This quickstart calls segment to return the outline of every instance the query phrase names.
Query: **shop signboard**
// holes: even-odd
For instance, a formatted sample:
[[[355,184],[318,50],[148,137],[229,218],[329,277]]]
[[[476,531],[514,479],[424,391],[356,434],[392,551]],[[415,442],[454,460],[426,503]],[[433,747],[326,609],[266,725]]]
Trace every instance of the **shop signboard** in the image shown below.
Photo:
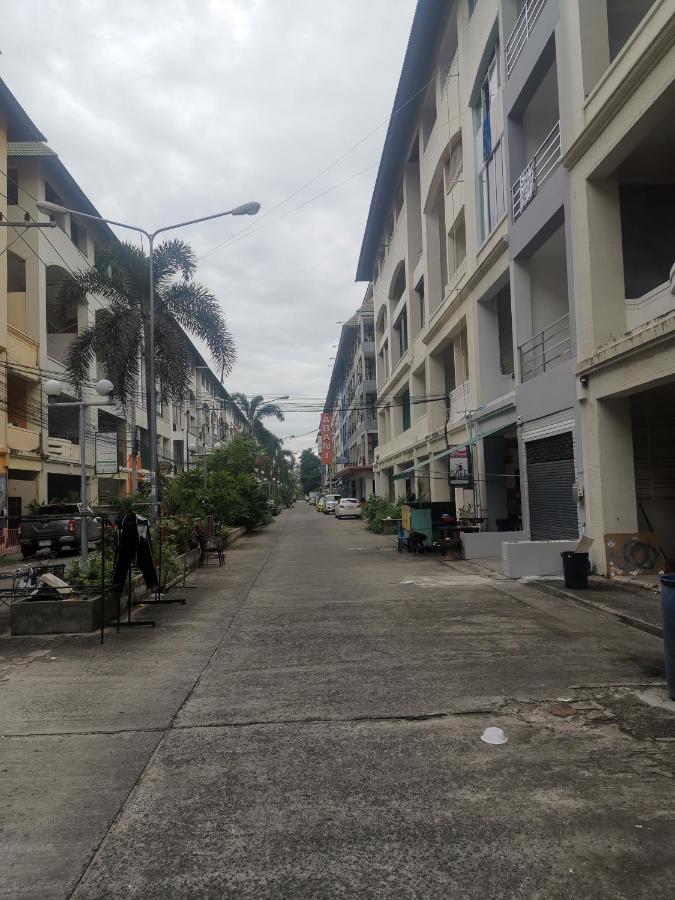
[[[458,447],[449,454],[449,471],[450,483],[452,487],[470,487],[472,483],[471,469],[471,465],[469,453],[469,447]]]
[[[327,466],[334,465],[333,441],[332,415],[329,413],[322,413],[320,425],[320,442],[321,460],[322,464]]]

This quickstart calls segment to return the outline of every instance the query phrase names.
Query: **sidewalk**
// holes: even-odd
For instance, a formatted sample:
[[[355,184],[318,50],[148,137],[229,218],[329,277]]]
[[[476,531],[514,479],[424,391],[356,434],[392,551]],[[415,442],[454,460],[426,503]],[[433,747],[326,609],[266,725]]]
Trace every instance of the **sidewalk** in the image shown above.
[[[562,578],[543,578],[521,579],[522,583],[537,587],[566,599],[575,601],[613,616],[623,623],[640,629],[662,638],[662,624],[660,608],[660,590],[653,580],[640,582],[635,579],[611,579],[600,576],[590,576],[588,589],[582,590],[566,588]],[[461,561],[459,564],[481,571],[497,579],[511,581],[502,575],[502,558],[486,558],[477,560]],[[518,579],[511,583],[519,583]]]

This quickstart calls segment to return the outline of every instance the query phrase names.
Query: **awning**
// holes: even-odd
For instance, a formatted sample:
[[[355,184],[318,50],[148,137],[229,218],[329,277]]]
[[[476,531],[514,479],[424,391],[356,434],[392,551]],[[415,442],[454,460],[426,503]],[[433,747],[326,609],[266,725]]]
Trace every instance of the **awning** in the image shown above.
[[[493,436],[501,433],[507,428],[513,426],[502,426],[488,432],[483,432],[466,442],[454,445],[438,454],[433,455],[411,467],[393,476],[393,480],[398,480],[405,477],[411,473],[418,471],[422,468],[437,460],[445,457],[456,451],[475,445],[484,438]]]
[[[445,457],[458,450],[466,448],[470,446],[470,442],[465,442],[465,443],[454,445],[440,453],[433,455],[411,467],[393,476],[393,480],[399,480],[406,477],[409,474],[415,472],[437,460]]]

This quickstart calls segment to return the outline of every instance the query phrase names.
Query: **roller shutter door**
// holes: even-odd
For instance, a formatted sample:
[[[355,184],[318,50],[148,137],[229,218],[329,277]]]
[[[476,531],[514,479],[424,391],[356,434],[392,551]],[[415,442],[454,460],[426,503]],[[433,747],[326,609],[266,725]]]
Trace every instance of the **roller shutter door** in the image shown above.
[[[571,432],[565,432],[551,437],[526,443],[527,473],[531,540],[575,539],[579,533],[576,504],[573,493],[575,474],[573,441]]]

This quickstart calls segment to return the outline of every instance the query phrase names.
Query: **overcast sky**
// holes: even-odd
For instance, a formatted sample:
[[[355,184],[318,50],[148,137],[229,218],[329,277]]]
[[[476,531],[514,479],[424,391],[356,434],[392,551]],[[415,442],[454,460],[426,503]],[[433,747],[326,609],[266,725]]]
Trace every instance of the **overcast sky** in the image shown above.
[[[262,218],[389,117],[415,5],[409,0],[146,0],[3,0],[0,73],[101,214],[153,228],[258,199],[264,207],[256,219],[225,219],[183,232],[201,257],[198,276],[220,300],[238,347],[238,363],[225,383],[229,390],[272,397],[288,394],[287,422],[269,424],[282,437],[316,429],[320,413],[291,411],[292,405],[320,405],[326,391],[340,325],[359,306],[367,285],[354,283],[357,258],[385,131],[385,126],[267,218]],[[294,451],[313,444],[313,435],[285,442]]]

